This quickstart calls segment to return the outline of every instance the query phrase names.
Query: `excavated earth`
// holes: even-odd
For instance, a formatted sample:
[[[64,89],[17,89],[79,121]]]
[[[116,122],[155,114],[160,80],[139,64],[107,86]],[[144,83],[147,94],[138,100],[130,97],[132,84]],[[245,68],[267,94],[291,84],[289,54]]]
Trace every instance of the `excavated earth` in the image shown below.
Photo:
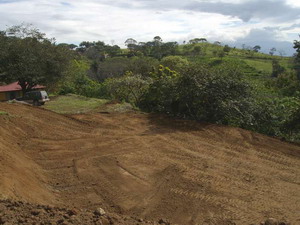
[[[206,224],[231,225],[257,224],[271,216],[295,225],[300,224],[300,146],[238,128],[199,123],[191,121],[171,119],[165,116],[137,112],[117,113],[98,112],[74,115],[61,115],[41,108],[17,104],[0,103],[0,111],[8,112],[8,115],[0,115],[0,200],[0,224],[149,224],[183,224]],[[100,207],[109,213],[104,216],[95,214],[95,210]],[[73,209],[77,213],[70,213]]]

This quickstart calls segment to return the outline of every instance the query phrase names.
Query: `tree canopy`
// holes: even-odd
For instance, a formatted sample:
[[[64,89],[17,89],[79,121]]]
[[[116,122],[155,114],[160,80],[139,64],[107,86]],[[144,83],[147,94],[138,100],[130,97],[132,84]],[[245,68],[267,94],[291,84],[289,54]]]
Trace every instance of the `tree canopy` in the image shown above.
[[[24,93],[31,90],[36,84],[49,84],[56,81],[61,78],[68,63],[70,54],[68,49],[62,46],[57,46],[54,41],[54,39],[49,39],[37,29],[27,25],[14,26],[6,30],[0,37],[0,80],[6,82],[11,82],[18,81],[19,85],[21,86]]]

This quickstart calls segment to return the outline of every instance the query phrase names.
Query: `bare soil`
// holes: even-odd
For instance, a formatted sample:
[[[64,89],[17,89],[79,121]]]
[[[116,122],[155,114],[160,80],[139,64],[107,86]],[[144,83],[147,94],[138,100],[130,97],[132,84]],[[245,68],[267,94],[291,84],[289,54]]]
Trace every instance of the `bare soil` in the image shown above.
[[[10,114],[0,116],[0,198],[56,207],[85,210],[91,217],[83,215],[82,224],[96,224],[92,212],[99,207],[119,217],[119,224],[141,224],[145,221],[159,221],[163,218],[173,224],[216,224],[220,225],[257,223],[271,217],[290,222],[295,225],[300,223],[300,147],[280,140],[237,128],[172,119],[165,116],[135,112],[119,113],[90,113],[68,116],[59,114],[40,108],[24,105],[0,103],[0,109]],[[134,219],[126,222],[126,218],[140,218],[142,222]],[[5,212],[10,209],[5,207]]]

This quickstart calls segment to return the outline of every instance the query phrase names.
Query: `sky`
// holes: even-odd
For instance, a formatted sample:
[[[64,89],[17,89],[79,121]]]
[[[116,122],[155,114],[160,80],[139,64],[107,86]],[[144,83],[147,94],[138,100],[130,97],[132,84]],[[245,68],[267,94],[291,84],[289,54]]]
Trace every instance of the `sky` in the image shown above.
[[[251,47],[258,45],[262,46],[262,51],[267,52],[273,47],[283,54],[288,56],[294,53],[293,40],[299,40],[300,28],[300,0],[83,0],[0,0],[0,30],[4,30],[13,25],[31,24],[42,32],[46,33],[49,38],[55,37],[58,43],[71,43],[78,44],[83,41],[103,41],[108,44],[116,44],[124,48],[124,43],[127,38],[133,38],[139,42],[151,41],[155,36],[159,36],[165,41],[176,41],[180,43],[195,38],[205,38],[210,42],[219,41],[224,44],[239,47],[243,45]]]

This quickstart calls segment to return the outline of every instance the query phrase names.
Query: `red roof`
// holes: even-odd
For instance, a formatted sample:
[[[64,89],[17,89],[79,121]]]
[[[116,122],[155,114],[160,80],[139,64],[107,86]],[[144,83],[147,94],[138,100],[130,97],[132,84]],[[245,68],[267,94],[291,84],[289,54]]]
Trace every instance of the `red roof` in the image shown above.
[[[19,82],[15,82],[7,85],[1,86],[0,87],[0,92],[5,92],[18,91],[22,90],[21,86],[17,83]],[[45,88],[45,86],[37,85],[31,89],[41,89]]]

